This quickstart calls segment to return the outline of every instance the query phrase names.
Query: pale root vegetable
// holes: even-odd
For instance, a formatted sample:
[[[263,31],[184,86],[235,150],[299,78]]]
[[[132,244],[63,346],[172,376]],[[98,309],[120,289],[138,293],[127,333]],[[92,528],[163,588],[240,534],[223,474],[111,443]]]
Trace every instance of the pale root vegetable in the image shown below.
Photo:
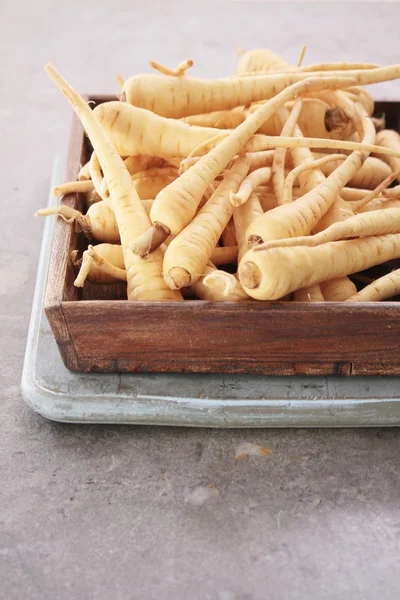
[[[400,292],[400,270],[397,269],[377,279],[358,292],[348,297],[345,301],[352,302],[376,302],[397,296]]]
[[[247,202],[251,195],[258,186],[268,184],[271,178],[272,170],[268,167],[263,167],[253,171],[244,179],[236,193],[230,193],[230,201],[234,207],[238,207]]]
[[[376,143],[379,145],[391,148],[396,150],[400,150],[400,135],[396,131],[384,129],[384,130],[378,132],[376,136]],[[383,158],[387,164],[388,164],[392,171],[398,171],[400,168],[400,159],[395,157],[388,156]]]
[[[49,76],[61,90],[75,110],[83,125],[99,160],[111,195],[110,201],[111,207],[114,212],[124,253],[124,261],[127,273],[128,300],[159,301],[182,300],[181,294],[167,288],[162,277],[162,250],[156,251],[146,262],[132,253],[129,248],[134,239],[149,227],[150,222],[145,210],[140,201],[130,175],[125,165],[94,116],[90,108],[74,89],[61,76],[52,65],[48,64],[45,69]]]
[[[79,268],[79,272],[74,282],[75,287],[83,287],[85,280],[98,285],[107,285],[114,284],[120,281],[127,281],[126,273],[123,256],[122,248],[120,245],[104,244],[100,244],[95,247],[89,245],[88,249],[83,253],[82,259],[76,261],[75,250],[71,257],[76,268]]]
[[[135,106],[116,101],[99,104],[93,112],[118,152],[122,156],[148,155],[156,158],[171,159],[181,156],[186,157],[199,148],[207,148],[208,143],[228,137],[230,132],[225,129],[220,129],[191,125],[181,120],[166,118]],[[257,151],[271,148],[271,141],[266,136],[259,134],[248,140],[248,151]],[[97,170],[93,173],[99,177]]]
[[[387,208],[385,209],[368,212],[352,216],[345,220],[333,224],[326,229],[314,235],[297,237],[270,241],[255,248],[255,251],[264,251],[271,248],[300,246],[315,247],[329,242],[333,242],[350,238],[361,237],[365,237],[395,233],[400,233],[400,210],[397,208]]]
[[[96,118],[102,126],[119,154],[123,156],[147,155],[165,159],[178,156],[185,157],[196,147],[219,134],[227,136],[227,131],[201,126],[190,125],[181,120],[169,119],[138,107],[123,102],[113,101],[98,105],[93,111]]]
[[[274,158],[271,171],[272,175],[272,185],[277,205],[282,204],[282,195],[285,178],[285,167],[287,150],[284,148],[278,148],[275,152]],[[303,101],[301,97],[298,97],[295,101],[290,113],[285,120],[285,122],[281,131],[280,135],[285,136],[292,136],[296,127],[299,115],[303,105]],[[287,111],[283,108],[285,114],[283,118],[285,118]],[[261,184],[265,182],[260,182]]]
[[[346,156],[338,154],[332,154],[320,158],[312,162],[305,162],[300,164],[289,172],[284,181],[282,192],[282,199],[281,203],[284,204],[292,201],[293,187],[296,180],[300,175],[306,171],[313,169],[319,168],[328,162],[337,160],[338,161],[342,161],[346,159]]]
[[[238,158],[211,198],[183,231],[172,240],[165,253],[163,267],[164,278],[168,286],[172,289],[178,289],[193,284],[203,273],[211,257],[213,251],[221,235],[232,215],[233,208],[229,200],[230,191],[236,191],[248,171],[249,165],[245,158]]]
[[[294,291],[292,300],[295,302],[324,302],[324,297],[322,293],[319,285],[315,285],[308,287],[303,288]]]
[[[230,246],[237,245],[237,241],[234,223],[232,217],[228,222],[226,226],[221,235],[221,239],[223,244],[223,246]]]
[[[318,283],[356,273],[391,259],[400,257],[400,234],[389,234],[382,236],[377,236],[345,241],[333,242],[314,247],[277,248],[261,251],[249,250],[243,258],[239,266],[239,279],[245,292],[250,296],[259,300],[276,300],[295,290]]]
[[[256,49],[254,50],[247,51],[242,54],[237,67],[237,74],[241,75],[242,74],[252,73],[273,71],[277,69],[288,68],[292,66],[284,60],[276,53],[267,49]]]
[[[333,62],[331,63],[318,63],[310,65],[298,66],[295,68],[296,72],[305,72],[312,73],[316,71],[335,71],[339,70],[342,71],[366,69],[373,69],[378,68],[382,65],[378,65],[371,63],[342,62]]]
[[[193,59],[187,59],[178,64],[178,66],[172,70],[156,61],[150,60],[149,62],[150,66],[161,73],[165,75],[172,76],[181,77],[185,75],[187,70],[193,66]]]
[[[237,281],[235,287],[230,289],[228,294],[226,296],[226,281],[219,277],[215,277],[215,273],[217,270],[211,266],[206,266],[204,270],[204,274],[192,285],[187,288],[192,294],[203,300],[215,302],[223,301],[224,302],[239,302],[248,301],[249,297],[244,291],[239,281]],[[208,286],[204,285],[204,278],[210,275],[214,275],[214,277],[208,279]]]
[[[339,302],[344,301],[357,292],[357,289],[354,283],[347,277],[342,277],[323,282],[321,282],[320,286],[323,297],[325,301]]]
[[[272,166],[274,156],[275,152],[274,150],[268,150],[264,151],[250,153],[246,153],[245,156],[249,163],[249,173],[260,168],[265,167]]]
[[[331,80],[327,78],[318,80],[311,79],[295,84],[268,101],[245,121],[234,130],[212,150],[171,184],[157,195],[151,211],[151,218],[153,225],[150,231],[137,240],[135,250],[139,255],[144,256],[151,252],[170,234],[177,235],[191,220],[195,214],[198,205],[206,189],[236,155],[240,152],[264,121],[268,118],[286,102],[306,90],[343,85],[343,79]],[[292,140],[295,142],[304,140]]]
[[[235,229],[238,247],[238,260],[239,262],[248,249],[246,235],[246,231],[252,221],[263,213],[263,209],[257,195],[253,192],[245,203],[237,208],[234,209],[233,214],[233,221]]]
[[[73,181],[64,183],[54,187],[52,191],[52,195],[56,197],[60,197],[72,193],[87,193],[91,192],[94,188],[93,182],[89,180],[83,180],[79,181]]]
[[[344,139],[353,132],[353,125],[351,121],[344,110],[336,106],[331,107],[326,103],[320,100],[311,98],[303,98],[303,106],[299,116],[298,123],[305,137],[317,137],[337,139]]]
[[[382,160],[378,158],[369,156],[357,173],[356,172],[349,182],[349,186],[364,189],[374,189],[385,179],[391,174],[391,168]],[[322,172],[327,176],[335,170],[342,159],[341,158],[336,161],[330,161],[321,165]],[[315,153],[315,158],[321,158],[322,154]],[[396,160],[394,157],[387,157]],[[399,167],[400,165],[400,158],[399,160]]]
[[[86,181],[90,179],[89,161],[88,161],[81,167],[79,172],[78,175],[78,181]]]
[[[179,118],[196,114],[208,112],[212,110],[223,110],[261,100],[269,99],[295,83],[309,78],[309,73],[284,73],[216,80],[198,79],[186,77],[171,77],[148,74],[133,76],[125,82],[121,99],[132,105],[146,109],[163,116],[171,118]],[[341,85],[342,88],[351,85],[366,85],[395,79],[400,76],[400,65],[393,65],[376,69],[350,70],[345,72],[346,77],[351,78],[353,83],[348,82]],[[312,73],[313,77],[323,76],[327,79],[343,76],[344,71],[332,71],[328,73],[323,71]]]
[[[107,202],[101,201],[90,206],[85,215],[78,211],[67,205],[62,205],[38,210],[35,216],[46,216],[57,215],[63,219],[66,223],[75,223],[87,238],[107,243],[114,244],[120,242],[120,237],[118,228],[114,213]]]
[[[120,242],[120,237],[115,215],[108,202],[104,201],[93,203],[85,214],[67,205],[62,205],[38,210],[35,216],[46,216],[57,215],[63,219],[66,223],[75,223],[88,239],[92,239],[110,244],[115,244]],[[141,200],[142,204],[147,214],[149,214],[153,200]]]
[[[251,245],[278,239],[308,235],[330,208],[346,183],[354,175],[364,162],[366,155],[359,152],[354,152],[345,159],[329,177],[303,196],[293,203],[281,205],[272,210],[267,212],[252,223],[249,228],[246,235]],[[364,142],[369,143],[375,136],[375,131],[369,119],[364,119],[365,129]]]

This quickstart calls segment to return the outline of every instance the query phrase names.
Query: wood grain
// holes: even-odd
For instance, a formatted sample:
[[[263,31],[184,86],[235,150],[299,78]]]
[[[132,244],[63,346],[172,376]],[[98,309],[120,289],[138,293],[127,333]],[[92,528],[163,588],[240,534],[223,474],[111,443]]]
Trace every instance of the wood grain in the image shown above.
[[[83,291],[73,287],[75,274],[69,259],[70,251],[76,248],[82,251],[87,243],[81,234],[75,233],[74,228],[59,219],[56,224],[45,301],[45,311],[65,365],[72,370],[88,372],[192,372],[257,373],[271,375],[400,375],[400,304],[396,302],[358,304],[354,306],[341,303],[260,303],[253,301],[239,304],[190,301],[182,303],[147,303],[122,301],[126,293],[124,285],[96,286],[86,283]],[[80,164],[88,159],[91,150],[78,119],[73,119],[65,180],[76,179]],[[399,103],[379,103],[376,110],[386,112],[388,128],[399,125]],[[83,206],[82,196],[72,193],[61,201],[79,209]],[[97,103],[114,98],[93,97]]]
[[[271,373],[280,364],[279,374],[351,374],[354,370],[348,363],[362,363],[390,365],[398,352],[400,336],[400,309],[397,303],[378,303],[355,306],[338,303],[314,304],[286,303],[263,304],[250,301],[239,308],[235,303],[212,303],[196,301],[182,303],[133,303],[125,301],[82,301],[62,303],[63,312],[82,370],[111,371],[170,371]],[[302,364],[297,362],[301,356]]]

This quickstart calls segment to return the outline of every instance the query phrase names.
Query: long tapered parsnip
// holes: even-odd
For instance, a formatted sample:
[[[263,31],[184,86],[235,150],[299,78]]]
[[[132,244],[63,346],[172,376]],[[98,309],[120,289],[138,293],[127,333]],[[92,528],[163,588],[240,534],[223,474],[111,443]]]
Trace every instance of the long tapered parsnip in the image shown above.
[[[344,301],[357,292],[357,289],[354,283],[347,277],[341,277],[329,281],[321,282],[320,286],[323,297],[325,301],[329,301],[338,302]]]
[[[358,292],[348,297],[345,301],[352,302],[376,302],[397,296],[400,292],[400,269],[397,269],[377,279]]]
[[[165,253],[163,266],[164,278],[168,286],[172,289],[178,289],[193,284],[203,273],[211,257],[213,250],[232,215],[233,209],[229,199],[230,192],[238,189],[241,182],[248,172],[249,164],[245,158],[238,158],[214,194],[186,228],[172,240]]]
[[[271,241],[256,247],[254,251],[264,251],[268,249],[279,247],[287,247],[302,246],[313,247],[330,242],[338,241],[349,238],[364,237],[394,233],[400,233],[400,210],[397,208],[387,208],[385,209],[368,212],[352,216],[345,220],[333,224],[326,229],[314,235],[308,236],[296,237]]]
[[[86,103],[50,63],[45,68],[46,72],[63,93],[73,107],[84,127],[98,158],[110,192],[111,207],[115,214],[124,254],[124,260],[127,272],[128,300],[150,300],[154,301],[167,300],[182,300],[180,293],[171,290],[165,285],[162,275],[162,250],[156,252],[146,262],[132,253],[129,248],[135,237],[139,235],[148,228],[150,222],[145,210],[141,203],[124,162],[118,154],[94,116],[92,111]]]
[[[391,259],[400,257],[400,234],[389,234],[345,241],[332,242],[315,247],[276,248],[257,252],[253,249],[249,250],[243,258],[239,266],[239,279],[245,292],[250,296],[259,300],[276,300],[297,289],[361,271]]]
[[[241,105],[246,105],[254,101],[267,99],[272,97],[293,84],[309,77],[309,73],[283,73],[249,77],[215,80],[171,77],[148,74],[134,76],[125,81],[121,99],[128,103],[151,111],[166,117],[177,118],[207,112],[211,110],[221,110]],[[374,69],[349,70],[344,73],[354,81],[353,85],[364,85],[396,79],[400,76],[400,64]],[[328,76],[326,72],[314,72],[312,76],[342,77],[344,71],[331,71]]]
[[[268,101],[224,139],[212,150],[184,173],[175,181],[157,195],[151,211],[152,228],[136,241],[135,250],[140,256],[146,256],[161,244],[169,234],[177,235],[191,220],[196,212],[197,207],[206,189],[236,155],[240,152],[264,121],[268,118],[286,102],[306,90],[315,89],[322,89],[328,85],[333,88],[342,85],[345,80],[335,79],[311,79],[294,84]]]
[[[276,205],[279,205],[283,203],[283,199],[282,195],[285,178],[285,167],[287,150],[284,148],[278,148],[275,152],[274,158],[271,171],[272,173],[272,185],[276,201]],[[285,136],[292,136],[297,124],[298,118],[303,105],[303,101],[301,97],[298,97],[295,101],[290,113],[285,122],[281,131],[280,135]]]
[[[336,198],[347,182],[362,165],[366,157],[366,153],[353,152],[327,179],[293,203],[280,206],[266,213],[254,221],[250,226],[246,234],[249,241],[252,245],[273,240],[309,234],[333,204]],[[375,130],[369,118],[364,117],[365,134],[363,140],[368,143],[375,137]],[[360,111],[364,115],[363,109],[360,105]]]

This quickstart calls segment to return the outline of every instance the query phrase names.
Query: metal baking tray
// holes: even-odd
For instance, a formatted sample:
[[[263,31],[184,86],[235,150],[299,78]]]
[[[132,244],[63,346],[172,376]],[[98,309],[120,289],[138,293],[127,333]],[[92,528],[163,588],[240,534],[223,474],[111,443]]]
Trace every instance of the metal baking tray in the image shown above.
[[[393,377],[273,377],[257,375],[187,374],[95,374],[73,373],[65,368],[43,311],[43,302],[55,217],[46,218],[21,384],[23,397],[29,406],[46,418],[62,422],[142,424],[235,428],[254,427],[327,427],[394,426],[400,425],[400,379]],[[62,181],[62,160],[58,158],[54,166],[51,187]],[[49,205],[58,202],[50,194]]]

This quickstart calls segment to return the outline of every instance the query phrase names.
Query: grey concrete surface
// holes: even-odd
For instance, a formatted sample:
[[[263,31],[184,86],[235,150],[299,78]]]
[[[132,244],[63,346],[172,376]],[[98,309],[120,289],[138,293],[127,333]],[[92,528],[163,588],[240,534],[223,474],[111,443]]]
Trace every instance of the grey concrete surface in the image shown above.
[[[42,227],[31,215],[45,202],[53,157],[66,143],[70,117],[70,108],[41,71],[50,58],[80,91],[105,92],[115,89],[114,72],[127,74],[144,69],[150,57],[173,65],[189,55],[195,60],[197,75],[220,76],[234,71],[236,46],[269,46],[294,61],[303,42],[309,45],[307,61],[343,59],[398,62],[399,5],[394,3],[265,4],[261,2],[106,2],[102,0],[55,2],[44,0],[24,4],[2,0],[0,48],[1,89],[0,116],[2,181],[0,200],[1,222],[0,353],[0,598],[7,600],[121,599],[214,600],[329,599],[392,600],[400,596],[399,430],[289,430],[237,431],[57,425],[31,412],[21,400],[19,384]],[[271,450],[269,457],[251,456],[235,463],[236,448],[243,442],[259,443]],[[399,82],[380,86],[379,95],[400,96]]]

